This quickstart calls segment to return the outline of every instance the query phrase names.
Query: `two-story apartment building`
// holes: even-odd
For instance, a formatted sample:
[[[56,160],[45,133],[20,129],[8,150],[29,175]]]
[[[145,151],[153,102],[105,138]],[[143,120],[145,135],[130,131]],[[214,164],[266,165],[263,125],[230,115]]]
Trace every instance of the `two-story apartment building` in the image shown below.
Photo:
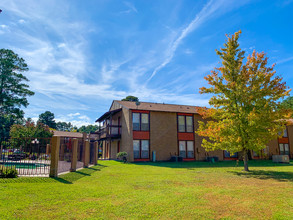
[[[128,161],[149,161],[153,160],[155,155],[157,161],[165,161],[170,160],[171,156],[181,156],[185,161],[192,160],[204,160],[208,157],[218,157],[219,160],[227,160],[236,159],[237,155],[230,155],[229,152],[218,150],[207,153],[201,145],[202,141],[202,137],[198,136],[195,132],[198,127],[198,121],[203,120],[201,116],[196,111],[196,106],[178,105],[157,103],[121,101],[114,100],[109,111],[102,115],[96,122],[103,123],[102,128],[98,131],[100,144],[99,145],[102,152],[102,158],[107,159],[116,159],[116,153],[123,151],[128,152]],[[281,138],[268,144],[267,149],[260,156],[252,153],[255,158],[259,158],[265,155],[270,157],[274,154],[287,154],[293,157],[290,140],[293,140],[293,126],[288,126],[283,138]]]

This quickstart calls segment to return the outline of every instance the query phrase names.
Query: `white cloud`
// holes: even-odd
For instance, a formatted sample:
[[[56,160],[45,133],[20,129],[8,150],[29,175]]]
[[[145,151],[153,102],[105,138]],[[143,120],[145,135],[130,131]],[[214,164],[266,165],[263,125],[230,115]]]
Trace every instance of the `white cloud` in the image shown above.
[[[188,49],[184,50],[184,53],[188,55],[190,55],[194,53],[192,50]]]
[[[78,113],[71,113],[66,116],[72,117],[77,116],[78,116],[81,114],[77,112]]]
[[[128,2],[123,2],[125,6],[126,6],[130,9],[120,12],[121,13],[128,13],[133,12],[138,13],[138,12],[136,8],[132,3]]]
[[[82,115],[79,113],[72,113],[74,114],[62,115],[58,115],[55,120],[57,122],[69,122],[75,126],[80,127],[84,125],[86,126],[87,125],[94,124],[92,120],[86,115]]]
[[[17,21],[19,22],[18,23],[22,24],[26,23],[25,20],[21,19]]]
[[[278,64],[282,64],[293,60],[293,57],[287,57],[289,58],[282,59],[276,62]]]
[[[65,43],[61,43],[57,45],[58,48],[62,48],[66,47],[66,44]]]
[[[0,26],[2,29],[7,29],[8,27],[8,26],[3,24],[1,25]]]
[[[84,115],[80,116],[77,118],[85,121],[90,122],[90,118],[88,116]]]

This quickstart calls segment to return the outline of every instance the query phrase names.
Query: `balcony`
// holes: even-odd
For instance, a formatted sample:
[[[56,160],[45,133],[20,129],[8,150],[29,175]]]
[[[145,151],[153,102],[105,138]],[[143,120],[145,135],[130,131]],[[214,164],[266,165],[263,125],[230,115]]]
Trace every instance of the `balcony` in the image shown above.
[[[99,134],[99,138],[100,140],[105,139],[120,139],[121,137],[121,125],[109,125],[105,126],[99,129],[99,131],[97,133]]]

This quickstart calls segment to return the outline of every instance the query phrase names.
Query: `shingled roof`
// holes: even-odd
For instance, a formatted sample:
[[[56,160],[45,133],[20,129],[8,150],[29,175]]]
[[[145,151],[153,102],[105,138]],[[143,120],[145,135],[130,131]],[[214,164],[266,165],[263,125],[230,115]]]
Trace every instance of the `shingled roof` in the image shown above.
[[[72,132],[60,131],[54,130],[53,133],[54,131],[54,136],[68,137],[75,138],[82,138],[83,136],[83,134],[78,132]]]
[[[189,113],[198,113],[196,110],[196,106],[181,105],[171,104],[157,103],[143,102],[139,102],[139,104],[138,106],[136,102],[127,101],[123,101],[115,100],[113,102],[119,103],[119,104],[128,109],[142,110],[155,111],[170,112]]]

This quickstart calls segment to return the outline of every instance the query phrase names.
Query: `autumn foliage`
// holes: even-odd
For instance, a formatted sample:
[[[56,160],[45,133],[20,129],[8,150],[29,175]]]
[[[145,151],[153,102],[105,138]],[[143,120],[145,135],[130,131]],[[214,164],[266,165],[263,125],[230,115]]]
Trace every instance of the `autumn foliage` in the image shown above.
[[[254,51],[245,59],[245,51],[240,49],[238,41],[241,31],[240,31],[231,36],[228,36],[223,48],[216,51],[222,62],[221,66],[214,69],[211,73],[205,77],[210,87],[204,87],[200,88],[200,93],[214,94],[209,101],[212,108],[198,108],[198,112],[208,121],[206,123],[200,122],[197,134],[204,137],[202,146],[207,150],[214,150],[219,149],[226,150],[232,153],[238,152],[242,152],[245,170],[248,171],[247,156],[249,151],[254,151],[258,152],[265,148],[267,143],[271,140],[277,137],[278,133],[284,130],[284,124],[289,115],[288,111],[281,107],[280,100],[289,95],[290,90],[274,70],[274,65],[268,67],[268,59],[264,52],[258,53]]]

